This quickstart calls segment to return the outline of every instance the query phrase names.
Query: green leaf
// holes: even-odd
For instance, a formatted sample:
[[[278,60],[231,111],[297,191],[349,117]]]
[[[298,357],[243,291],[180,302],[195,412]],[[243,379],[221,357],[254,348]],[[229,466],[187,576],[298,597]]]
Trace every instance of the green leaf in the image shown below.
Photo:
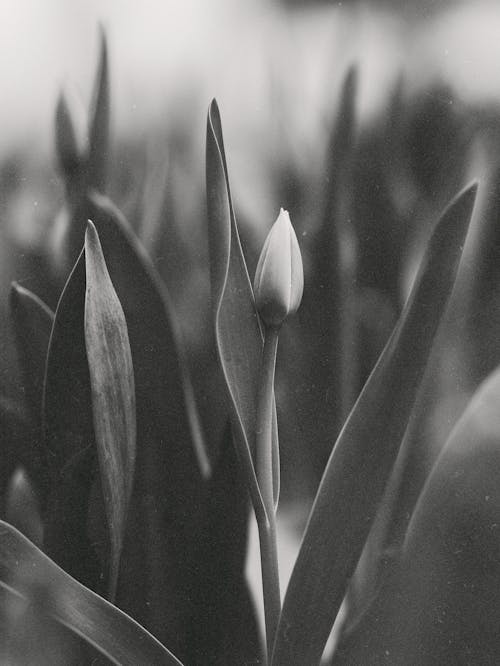
[[[219,110],[214,99],[209,109],[207,123],[206,170],[210,265],[212,300],[215,324],[215,343],[227,388],[235,441],[240,462],[244,469],[254,507],[259,516],[266,513],[256,477],[254,463],[256,399],[263,340],[255,307],[253,292],[242,250],[232,205]],[[279,487],[279,462],[277,429],[273,441],[273,473],[276,504]]]
[[[101,192],[105,191],[109,146],[110,106],[108,52],[105,32],[101,25],[100,32],[100,52],[98,68],[96,73],[89,126],[89,149],[87,166],[89,187],[94,188]]]
[[[54,318],[53,312],[34,294],[16,283],[12,283],[10,297],[10,309],[14,327],[16,344],[26,396],[31,414],[34,419],[39,421],[41,416],[43,387],[46,360],[50,336]]]
[[[408,302],[398,323],[353,409],[334,447],[318,491],[286,595],[277,635],[273,660],[275,666],[285,666],[319,663],[327,639],[364,545],[400,446],[438,325],[452,289],[475,198],[477,187],[473,185],[460,194],[448,207],[433,232]]]
[[[104,499],[111,540],[111,554],[109,590],[110,601],[115,596],[128,507],[132,491],[136,450],[136,412],[134,378],[127,327],[124,314],[107,270],[98,236],[93,224],[89,222],[85,243],[86,281],[85,316],[85,339],[91,386],[93,418]]]
[[[181,666],[181,662],[135,621],[120,610],[79,583],[61,569],[18,531],[7,523],[0,521],[0,584],[5,595],[11,594],[25,597],[36,603],[42,596],[43,602],[39,608],[81,637],[118,666],[136,666],[140,664],[155,664],[169,666]]]

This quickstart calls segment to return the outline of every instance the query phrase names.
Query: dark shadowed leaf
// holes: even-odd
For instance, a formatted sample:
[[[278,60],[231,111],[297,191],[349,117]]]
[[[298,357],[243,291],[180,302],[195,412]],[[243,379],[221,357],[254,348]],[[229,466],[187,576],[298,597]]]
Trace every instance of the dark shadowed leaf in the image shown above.
[[[477,187],[473,185],[460,194],[448,207],[434,230],[406,307],[393,333],[354,407],[335,445],[320,485],[286,595],[276,641],[273,662],[277,666],[318,664],[327,639],[367,537],[400,445],[440,319],[448,301],[454,282],[475,198]]]
[[[26,597],[36,603],[42,601],[40,611],[48,614],[80,636],[118,666],[136,666],[140,664],[155,664],[169,666],[180,666],[180,662],[148,632],[130,617],[70,577],[17,530],[7,523],[0,521],[0,582],[3,600],[10,594]]]
[[[254,470],[253,455],[255,440],[255,422],[257,387],[262,351],[263,340],[255,308],[253,293],[240,242],[231,200],[219,110],[214,99],[209,109],[207,122],[206,173],[212,303],[215,321],[215,340],[218,354],[227,387],[235,438],[240,463],[244,468],[254,507],[257,512],[264,516],[265,510]],[[276,430],[273,442],[273,471],[276,503],[279,489],[279,460]]]
[[[107,170],[109,146],[110,103],[108,52],[105,31],[101,26],[100,31],[100,47],[99,64],[96,74],[89,125],[89,150],[87,167],[88,171],[88,186],[102,192],[105,191]]]
[[[283,335],[283,343],[292,348],[283,350],[294,361],[288,363],[287,374],[289,383],[300,391],[285,428],[290,428],[290,433],[283,441],[293,441],[294,431],[305,431],[305,439],[314,441],[314,452],[309,445],[302,445],[299,454],[305,459],[302,467],[312,466],[311,493],[315,490],[334,441],[360,389],[357,313],[357,241],[352,221],[353,166],[357,137],[356,102],[358,83],[358,69],[352,65],[346,73],[340,94],[339,107],[332,119],[318,186],[318,204],[314,222],[315,226],[308,235],[312,240],[310,250],[310,267],[302,304],[296,321],[290,323],[295,335]],[[298,339],[303,351],[299,354],[293,348]]]
[[[127,328],[124,314],[108,273],[95,227],[89,222],[85,243],[86,279],[85,320],[85,339],[91,386],[93,419],[105,507],[110,532],[111,554],[109,578],[109,597],[112,601],[115,595],[128,508],[132,490],[136,452],[136,410],[133,368]]]
[[[42,489],[42,505],[47,504],[45,545],[50,556],[69,573],[93,589],[97,587],[100,576],[100,567],[86,533],[89,497],[97,463],[93,423],[90,381],[84,338],[85,280],[85,260],[82,252],[67,282],[58,304],[49,345],[44,391],[43,426],[48,480],[49,486]]]
[[[256,664],[260,662],[263,652],[253,604],[245,577],[248,515],[249,502],[247,493],[243,492],[245,481],[237,460],[230,430],[227,426],[217,463],[207,489],[203,526],[198,542],[195,546],[195,558],[198,574],[193,581],[192,604],[192,630],[188,663],[218,666],[232,666],[236,664]]]
[[[352,65],[345,75],[337,118],[332,130],[326,158],[326,177],[321,225],[315,248],[317,279],[323,293],[315,297],[322,302],[320,323],[326,328],[315,332],[327,346],[317,350],[319,355],[312,367],[320,367],[326,363],[325,378],[330,398],[338,402],[332,410],[329,405],[324,411],[334,419],[330,424],[329,438],[332,432],[336,434],[350,411],[358,393],[356,360],[358,351],[356,347],[356,298],[357,242],[353,225],[351,200],[353,188],[352,183],[352,170],[357,128],[355,104],[358,86],[358,69]],[[324,387],[318,386],[322,392]]]
[[[44,376],[49,340],[54,318],[53,312],[34,294],[16,283],[12,283],[10,298],[10,306],[15,332],[16,344],[26,396],[31,414],[34,419],[39,421],[41,414]]]

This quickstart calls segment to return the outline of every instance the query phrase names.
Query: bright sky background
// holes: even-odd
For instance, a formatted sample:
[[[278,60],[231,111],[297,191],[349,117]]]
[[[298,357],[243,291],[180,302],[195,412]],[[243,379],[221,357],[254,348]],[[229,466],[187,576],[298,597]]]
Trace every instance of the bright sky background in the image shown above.
[[[141,128],[149,121],[160,123],[168,109],[187,98],[204,110],[212,96],[217,96],[230,119],[227,131],[236,133],[240,125],[251,127],[267,122],[270,79],[274,76],[288,90],[297,124],[307,133],[311,111],[333,99],[344,67],[354,58],[362,63],[361,111],[369,111],[384,99],[389,82],[402,65],[415,85],[437,72],[442,72],[469,97],[499,96],[498,67],[500,60],[500,3],[486,0],[462,4],[457,1],[444,16],[432,18],[426,27],[367,10],[350,14],[336,4],[309,14],[284,15],[270,0],[0,0],[0,88],[2,92],[0,108],[0,150],[21,141],[42,139],[42,147],[49,151],[52,135],[52,117],[57,91],[64,84],[74,99],[86,108],[96,59],[97,34],[96,25],[100,19],[107,28],[110,43],[115,129]]]

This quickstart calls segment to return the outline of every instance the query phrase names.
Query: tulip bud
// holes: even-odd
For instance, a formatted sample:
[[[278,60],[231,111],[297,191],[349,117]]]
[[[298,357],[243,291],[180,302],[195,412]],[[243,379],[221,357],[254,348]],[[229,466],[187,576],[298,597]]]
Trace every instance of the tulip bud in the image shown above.
[[[281,209],[278,217],[267,237],[258,262],[254,283],[254,290],[257,309],[264,323],[268,326],[279,327],[288,316],[296,312],[301,302],[304,284],[302,260],[297,239],[287,211]]]

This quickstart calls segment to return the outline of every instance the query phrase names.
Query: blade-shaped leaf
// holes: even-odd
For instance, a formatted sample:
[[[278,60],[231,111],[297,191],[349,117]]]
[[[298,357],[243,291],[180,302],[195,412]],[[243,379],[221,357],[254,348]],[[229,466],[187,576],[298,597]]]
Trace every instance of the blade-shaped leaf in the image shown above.
[[[228,392],[239,459],[244,468],[255,510],[265,516],[265,509],[254,470],[253,455],[255,440],[255,419],[258,376],[263,343],[262,336],[254,303],[253,293],[241,246],[232,205],[219,110],[214,99],[209,109],[207,122],[206,173],[212,303],[215,321],[215,342]],[[276,430],[273,439],[273,467],[275,498],[276,504],[279,487],[279,460],[277,436]]]
[[[169,666],[181,666],[181,662],[134,620],[120,610],[79,583],[61,569],[17,530],[7,523],[0,521],[0,584],[4,593],[19,594],[36,601],[36,592],[43,594],[43,611],[83,638],[118,666],[136,666],[140,664],[154,664]]]
[[[16,339],[16,344],[23,378],[23,382],[32,417],[37,420],[41,418],[43,387],[46,360],[50,336],[54,318],[53,312],[34,294],[16,283],[12,283],[10,298],[10,307],[13,320]]]
[[[95,80],[89,128],[89,150],[87,168],[88,172],[89,186],[101,192],[105,190],[109,145],[110,103],[108,52],[105,32],[101,26],[100,33],[100,50],[99,63]]]
[[[101,479],[111,541],[111,561],[110,566],[109,597],[112,601],[115,595],[128,507],[132,491],[136,450],[136,413],[134,379],[131,354],[125,317],[107,270],[98,236],[93,224],[89,222],[85,243],[86,279],[85,320],[85,340],[90,376],[94,428],[101,473]]]
[[[319,663],[326,641],[359,558],[398,451],[441,316],[448,301],[454,282],[475,198],[477,187],[473,185],[460,194],[449,206],[435,228],[405,309],[378,362],[368,380],[337,440],[320,485],[286,594],[275,645],[273,665],[286,666]]]

